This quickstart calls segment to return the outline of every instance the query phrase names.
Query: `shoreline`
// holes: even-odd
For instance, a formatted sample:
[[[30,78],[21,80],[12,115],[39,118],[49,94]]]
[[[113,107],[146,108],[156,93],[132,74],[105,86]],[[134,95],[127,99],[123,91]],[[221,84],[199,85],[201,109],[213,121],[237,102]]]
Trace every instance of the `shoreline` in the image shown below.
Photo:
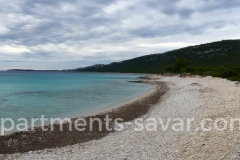
[[[149,95],[155,91],[158,84],[157,83],[159,82],[151,81],[145,81],[139,80],[143,82],[140,83],[145,83],[153,85],[153,88],[148,91],[147,92],[135,97],[130,99],[123,102],[122,102],[115,104],[111,107],[107,107],[102,109],[98,111],[93,111],[88,113],[84,115],[79,115],[79,117],[75,115],[76,116],[70,116],[69,118],[71,119],[71,120],[79,118],[83,118],[93,116],[95,116],[99,114],[104,114],[120,107],[127,104],[133,103],[133,102],[141,99]],[[7,133],[3,136],[5,136],[20,132],[21,131],[15,131]],[[33,128],[38,128],[43,127],[40,125],[39,125]],[[131,83],[139,83],[136,81],[131,81],[133,82],[128,82]],[[28,130],[23,131],[21,132],[25,132],[30,130],[31,128],[26,129]],[[44,126],[47,126],[52,125],[48,123]],[[68,117],[63,117],[62,119],[67,118],[68,118]],[[54,125],[56,124],[60,124],[58,123],[54,123]],[[1,134],[0,136],[1,138]],[[141,80],[141,77],[140,78]]]
[[[164,83],[167,87],[167,92],[161,96],[161,100],[150,108],[147,112],[140,117],[146,119],[150,118],[157,119],[162,118],[163,124],[157,123],[157,131],[149,131],[145,130],[137,131],[132,130],[137,126],[129,126],[128,123],[123,123],[125,129],[120,132],[112,132],[106,136],[98,139],[72,145],[23,153],[9,154],[0,155],[0,159],[55,159],[145,159],[206,159],[206,157],[209,159],[240,159],[240,147],[239,126],[237,123],[233,132],[228,128],[223,131],[214,130],[209,131],[199,130],[201,122],[204,118],[212,119],[206,127],[214,127],[213,123],[221,117],[229,122],[229,118],[239,118],[240,112],[239,108],[240,100],[240,92],[239,87],[233,82],[222,78],[193,76],[195,77],[163,76],[152,76],[150,80],[156,79],[156,81]],[[167,118],[181,118],[185,123],[187,118],[195,118],[191,125],[191,130],[187,131],[186,124],[183,131],[173,131],[171,128],[174,121],[170,121],[168,130],[163,130],[162,125],[167,125]],[[145,121],[141,124],[145,125],[149,123]],[[217,126],[223,128],[222,123]]]
[[[54,128],[54,131],[42,131],[41,127],[36,127],[34,131],[26,131],[16,132],[6,135],[0,137],[0,154],[9,154],[40,150],[66,146],[69,145],[86,142],[93,140],[100,139],[115,131],[107,131],[105,122],[103,125],[103,131],[97,131],[98,124],[93,124],[93,131],[89,131],[88,125],[85,131],[78,131],[73,127],[73,131],[68,131],[69,123],[63,123],[63,131],[60,131],[60,124],[53,124]],[[147,113],[153,105],[155,105],[160,99],[162,95],[166,93],[168,89],[167,85],[163,82],[151,81],[145,81],[145,83],[152,83],[156,84],[155,88],[150,91],[144,95],[123,104],[118,105],[112,108],[108,109],[95,113],[89,115],[84,117],[78,117],[80,118],[84,118],[88,124],[90,118],[100,118],[102,121],[108,114],[112,119],[121,118],[124,120],[121,123],[133,120]],[[43,127],[50,129],[50,124]],[[77,118],[71,118],[73,123]]]
[[[149,91],[144,94],[143,94],[139,96],[123,102],[119,103],[115,105],[113,105],[113,107],[103,109],[99,111],[93,111],[93,112],[88,114],[88,115],[82,117],[84,117],[95,116],[101,114],[105,114],[112,111],[117,109],[125,105],[127,105],[135,102],[136,101],[140,100],[155,92],[159,84],[157,84],[158,82],[149,83],[151,82],[149,81],[150,82],[145,82],[143,83],[155,84],[155,86]],[[76,117],[72,118],[70,119],[76,119]],[[136,83],[134,82],[129,82],[132,83]]]

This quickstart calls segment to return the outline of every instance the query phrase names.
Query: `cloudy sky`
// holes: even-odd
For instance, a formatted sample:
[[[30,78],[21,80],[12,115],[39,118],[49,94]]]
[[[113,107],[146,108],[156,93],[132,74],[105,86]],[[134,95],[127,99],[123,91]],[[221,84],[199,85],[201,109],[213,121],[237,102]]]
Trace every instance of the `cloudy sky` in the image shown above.
[[[173,49],[198,44],[227,39],[240,39],[240,0],[134,0],[7,0],[0,0],[0,70],[15,68],[28,69],[66,69],[82,67],[98,63],[109,63],[115,61],[119,61],[143,55],[155,53],[161,53]]]

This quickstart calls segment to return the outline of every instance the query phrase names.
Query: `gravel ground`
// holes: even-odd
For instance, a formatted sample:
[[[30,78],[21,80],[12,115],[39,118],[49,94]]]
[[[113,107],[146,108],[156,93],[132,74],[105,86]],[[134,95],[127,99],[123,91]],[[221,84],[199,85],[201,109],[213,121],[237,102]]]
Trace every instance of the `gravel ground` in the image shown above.
[[[195,129],[200,126],[200,121],[204,118],[211,118],[214,120],[217,118],[224,118],[228,120],[231,118],[240,118],[240,88],[233,82],[218,78],[207,77],[203,78],[199,77],[193,77],[181,78],[176,76],[172,77],[159,77],[159,81],[167,82],[170,89],[161,99],[159,103],[156,105],[146,114],[141,118],[153,118],[157,119],[162,118],[165,125],[168,118],[183,118],[181,119],[194,118],[190,132],[186,130],[186,124],[183,131],[174,131],[170,127],[164,132],[159,122],[156,131],[133,131],[137,126],[130,122],[124,122],[125,129],[120,132],[114,132],[99,140],[95,140],[84,143],[59,148],[28,152],[9,155],[1,155],[0,158],[5,159],[62,159],[85,160],[94,159],[98,160],[103,159],[115,160],[119,159],[131,159],[135,160],[157,159],[155,160],[164,159],[240,159],[240,136],[238,130],[232,131],[228,129],[221,132],[214,130],[207,132]],[[172,120],[168,126],[173,126]],[[142,124],[149,124],[147,121]],[[219,127],[223,126],[220,122]]]

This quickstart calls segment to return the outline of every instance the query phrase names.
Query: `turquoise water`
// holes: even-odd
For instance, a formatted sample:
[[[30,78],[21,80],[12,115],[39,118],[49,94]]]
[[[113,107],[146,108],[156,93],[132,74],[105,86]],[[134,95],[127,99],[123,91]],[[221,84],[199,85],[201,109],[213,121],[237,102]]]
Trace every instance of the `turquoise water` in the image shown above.
[[[17,118],[25,118],[29,120],[32,118],[39,118],[43,115],[48,118],[69,118],[83,116],[109,108],[121,103],[125,102],[142,95],[151,90],[155,86],[149,84],[131,83],[126,81],[133,80],[137,80],[140,75],[136,74],[117,74],[95,73],[81,73],[59,72],[0,72],[0,118],[12,118],[16,124],[18,123]]]

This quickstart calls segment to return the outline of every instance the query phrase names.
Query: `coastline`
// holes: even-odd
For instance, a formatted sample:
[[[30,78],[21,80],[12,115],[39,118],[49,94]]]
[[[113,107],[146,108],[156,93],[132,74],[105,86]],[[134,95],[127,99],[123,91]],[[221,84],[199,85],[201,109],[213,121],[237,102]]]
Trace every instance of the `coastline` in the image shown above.
[[[58,84],[52,81],[44,82],[44,87],[40,87],[42,82],[38,85],[34,85],[34,88],[28,88],[30,83],[32,84],[36,84],[38,80],[31,77],[37,77],[30,74],[30,79],[28,77],[28,73],[24,75],[25,71],[21,77],[22,73],[18,74],[7,74],[7,77],[3,72],[3,79],[0,80],[1,90],[3,87],[3,94],[0,98],[1,106],[0,104],[0,109],[5,110],[1,118],[11,118],[14,122],[12,123],[15,127],[9,131],[5,129],[4,134],[0,128],[1,135],[12,134],[10,133],[18,132],[15,126],[19,123],[18,118],[26,118],[29,123],[31,122],[31,118],[39,118],[43,115],[50,120],[42,124],[38,120],[34,126],[39,127],[51,124],[50,118],[60,118],[62,119],[67,118],[86,117],[108,109],[118,107],[144,95],[154,88],[156,86],[150,84],[144,85],[132,84],[127,82],[128,79],[138,79],[142,74],[131,75],[123,74],[113,74],[97,73],[90,73],[82,74],[76,73],[58,74],[57,72],[53,74],[45,74],[36,73],[36,75],[44,75],[48,79],[57,78],[54,76],[59,76],[57,81]],[[18,84],[13,81],[19,78],[19,82],[27,85],[18,90]],[[73,83],[67,85],[75,75],[79,82],[73,79]],[[4,87],[5,83],[13,85],[10,89]],[[7,128],[11,126],[10,121],[3,124]],[[28,122],[28,127],[24,127],[27,131],[31,126]],[[86,78],[89,78],[90,81],[85,85]],[[27,84],[23,81],[28,80],[32,81]],[[7,78],[14,80],[8,82]],[[96,81],[100,82],[100,85],[96,84]],[[31,72],[35,75],[35,71]],[[15,110],[19,110],[15,114]],[[70,74],[72,76],[65,76]],[[15,98],[22,98],[19,100]],[[60,87],[57,85],[63,85]],[[115,79],[117,80],[115,84]]]
[[[154,93],[156,90],[159,84],[157,84],[159,83],[155,81],[154,83],[154,81],[150,82],[151,81],[146,81],[143,83],[147,83],[155,85],[151,90],[139,96],[123,102],[117,104],[112,106],[112,107],[104,109],[103,109],[100,111],[92,112],[85,116],[83,117],[95,116],[101,114],[105,114],[117,109],[125,105],[127,105],[135,102],[136,101],[140,100]],[[128,82],[131,83],[139,83],[137,82]],[[73,118],[74,119],[77,117]]]
[[[69,145],[86,142],[93,140],[100,139],[115,131],[107,131],[105,122],[103,125],[103,130],[97,132],[98,124],[93,124],[93,131],[90,132],[88,127],[85,131],[78,131],[73,128],[73,131],[68,131],[69,123],[63,123],[63,131],[59,131],[61,125],[57,124],[54,124],[54,131],[42,131],[40,127],[36,127],[34,131],[29,131],[15,132],[4,136],[0,136],[0,154],[9,154],[40,150],[59,147],[63,147]],[[168,87],[162,82],[153,82],[147,81],[144,83],[155,83],[156,87],[152,90],[144,95],[130,102],[124,103],[124,105],[118,106],[99,112],[91,114],[83,118],[88,122],[90,118],[99,118],[102,120],[108,115],[114,119],[118,118],[122,118],[125,122],[130,121],[141,116],[145,114],[149,111],[151,107],[157,103],[163,94],[167,93]],[[46,125],[45,128],[50,129],[50,125]],[[73,123],[77,118],[71,118]]]
[[[162,118],[163,124],[157,124],[157,131],[151,131],[144,130],[138,131],[134,131],[135,125],[129,126],[129,124],[135,120],[123,123],[125,129],[120,132],[111,132],[102,137],[84,142],[66,146],[21,153],[0,155],[0,159],[8,160],[15,159],[25,159],[23,160],[39,159],[109,159],[171,159],[240,159],[240,148],[239,125],[236,124],[234,132],[228,129],[223,131],[212,130],[208,131],[198,130],[201,120],[205,118],[210,118],[214,120],[221,118],[228,120],[231,118],[239,118],[240,112],[239,108],[240,100],[240,88],[235,82],[220,78],[195,76],[188,77],[170,76],[152,76],[150,80],[155,79],[154,81],[160,82],[167,86],[167,92],[161,96],[160,100],[149,109],[146,113],[139,116],[145,120],[150,118],[157,119]],[[162,130],[162,125],[166,126],[166,122],[168,118],[180,118],[185,121],[188,118],[194,118],[190,131],[185,130],[181,131],[174,131],[170,128],[166,130]],[[145,121],[143,123],[144,127],[148,123]],[[223,127],[221,123],[219,127]],[[170,125],[173,123],[171,120]]]

